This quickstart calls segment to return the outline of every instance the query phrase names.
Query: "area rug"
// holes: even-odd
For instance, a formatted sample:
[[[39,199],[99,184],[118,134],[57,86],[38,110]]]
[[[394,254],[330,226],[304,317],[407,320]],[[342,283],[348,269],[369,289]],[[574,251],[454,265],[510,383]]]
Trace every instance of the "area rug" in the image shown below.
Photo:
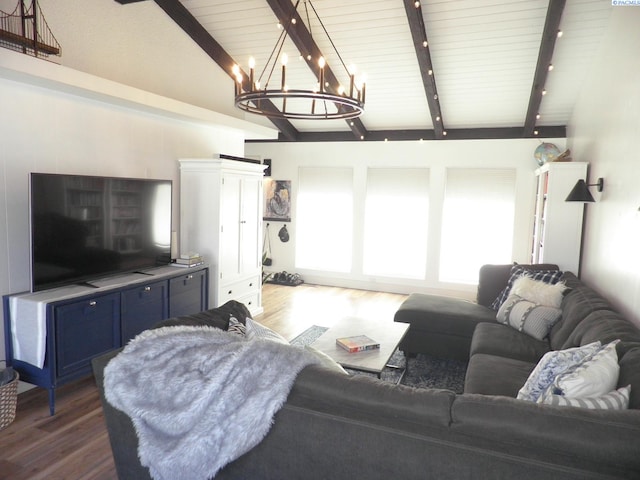
[[[467,367],[467,362],[439,358],[419,353],[415,358],[409,358],[407,371],[400,384],[420,388],[433,388],[448,389],[458,393],[463,393],[465,375]],[[329,328],[314,325],[303,332],[291,341],[292,345],[304,346],[312,343],[324,333]],[[396,384],[401,374],[397,369],[387,368],[382,372],[381,380]],[[405,356],[403,352],[396,350],[390,360],[390,364],[401,366],[405,364]],[[350,374],[375,376],[376,375],[348,369]]]

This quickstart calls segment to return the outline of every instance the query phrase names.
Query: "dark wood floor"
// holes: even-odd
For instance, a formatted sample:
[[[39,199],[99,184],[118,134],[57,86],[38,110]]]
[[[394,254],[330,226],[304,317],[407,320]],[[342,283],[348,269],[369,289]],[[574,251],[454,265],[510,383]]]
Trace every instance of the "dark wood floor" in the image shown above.
[[[36,388],[19,395],[16,421],[0,432],[0,480],[100,480],[117,478],[94,378],[90,377],[59,388],[56,395],[56,416],[49,416],[47,395],[44,389]],[[293,287],[265,285],[263,292],[263,305],[266,312],[255,318],[290,340],[312,325],[331,326],[340,319],[352,316],[370,318],[392,319],[394,313],[406,296],[385,293],[308,285]]]

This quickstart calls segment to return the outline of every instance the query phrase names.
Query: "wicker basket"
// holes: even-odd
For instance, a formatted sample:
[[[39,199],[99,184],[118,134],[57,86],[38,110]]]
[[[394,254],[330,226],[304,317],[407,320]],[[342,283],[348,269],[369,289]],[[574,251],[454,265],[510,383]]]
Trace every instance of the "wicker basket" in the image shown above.
[[[19,378],[18,372],[15,372],[15,378],[10,382],[0,387],[0,430],[4,429],[12,423],[15,418],[17,402],[17,397]]]

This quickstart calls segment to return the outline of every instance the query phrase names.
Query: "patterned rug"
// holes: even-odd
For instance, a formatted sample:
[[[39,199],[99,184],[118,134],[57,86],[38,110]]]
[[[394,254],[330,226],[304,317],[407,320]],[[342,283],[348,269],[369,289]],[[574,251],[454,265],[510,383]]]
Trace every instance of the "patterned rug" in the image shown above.
[[[408,362],[408,370],[401,382],[404,385],[420,388],[435,388],[448,389],[461,394],[463,391],[467,362],[439,358],[419,353],[415,358],[410,358]],[[314,325],[303,332],[291,341],[292,345],[302,346],[311,344],[329,328]],[[401,373],[397,369],[387,368],[382,372],[381,380],[396,383]],[[390,361],[390,365],[405,365],[405,357],[403,352],[396,350]],[[373,374],[352,370],[348,370],[350,374],[376,376]]]

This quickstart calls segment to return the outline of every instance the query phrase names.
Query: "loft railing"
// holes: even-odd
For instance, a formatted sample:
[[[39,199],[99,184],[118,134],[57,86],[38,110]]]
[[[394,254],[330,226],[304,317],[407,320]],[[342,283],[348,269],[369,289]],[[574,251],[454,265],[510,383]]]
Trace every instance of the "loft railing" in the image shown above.
[[[24,0],[19,0],[15,9],[11,14],[0,10],[0,46],[38,57],[52,55],[61,55],[61,47],[48,25],[36,0],[33,0],[30,7],[26,6]]]

